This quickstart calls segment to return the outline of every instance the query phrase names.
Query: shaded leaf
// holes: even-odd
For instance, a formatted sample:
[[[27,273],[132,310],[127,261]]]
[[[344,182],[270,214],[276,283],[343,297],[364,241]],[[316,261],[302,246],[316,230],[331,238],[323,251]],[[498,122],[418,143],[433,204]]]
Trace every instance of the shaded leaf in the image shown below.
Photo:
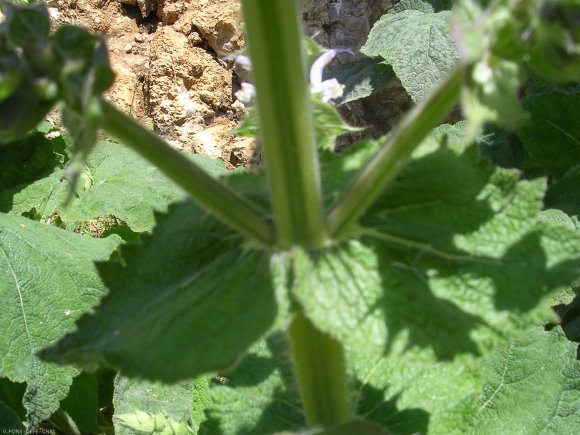
[[[0,299],[4,308],[0,311],[0,348],[9,349],[0,360],[0,374],[16,382],[27,382],[27,388],[24,398],[28,422],[33,427],[52,414],[59,406],[59,402],[66,396],[73,379],[78,373],[77,369],[50,365],[38,359],[36,353],[73,328],[74,321],[97,301],[103,289],[103,285],[96,272],[93,261],[106,259],[118,243],[118,238],[96,240],[34,222],[18,216],[0,215]]]
[[[61,403],[61,410],[65,412],[73,421],[76,427],[83,433],[98,433],[101,431],[97,423],[97,415],[99,411],[98,396],[98,387],[96,375],[82,372],[73,380],[67,396]]]
[[[449,24],[450,12],[446,11],[435,12],[434,8],[426,2],[416,2],[405,2],[406,9],[400,6],[398,10],[393,10],[382,17],[374,26],[365,45],[361,48],[361,52],[367,56],[374,57],[380,56],[390,65],[413,100],[417,101],[423,98],[457,63],[459,56],[456,46],[451,36]]]
[[[485,384],[484,393],[475,426],[469,433],[523,433],[528,434],[551,433],[569,434],[580,432],[580,362],[576,358],[577,344],[568,341],[560,328],[556,327],[548,333],[541,328],[532,329],[521,339],[512,341],[507,345],[493,354],[485,368],[484,377]]]
[[[278,306],[278,298],[284,266],[283,262],[271,259],[269,253],[243,249],[239,236],[191,203],[181,203],[161,218],[152,235],[144,237],[141,245],[127,245],[121,249],[123,264],[112,262],[100,264],[99,270],[109,292],[95,312],[80,319],[77,331],[61,339],[59,343],[41,353],[44,359],[64,364],[73,362],[89,369],[102,365],[119,368],[122,374],[170,382],[232,367],[246,350],[272,327],[286,308]]]
[[[12,146],[0,148],[0,211],[15,214],[23,214],[33,212],[34,217],[45,218],[55,212],[64,200],[69,183],[63,181],[63,171],[70,158],[70,151],[66,135],[61,135],[56,127],[46,123],[38,127],[37,132],[19,141]],[[50,133],[50,139],[45,136]]]
[[[18,414],[2,401],[0,399],[0,428],[7,433],[25,433],[26,430],[19,417]]]
[[[580,92],[570,93],[557,91],[555,92],[541,93],[529,97],[524,101],[523,106],[530,114],[530,120],[518,130],[518,134],[528,152],[542,165],[551,176],[561,179],[571,167],[580,164],[580,122]]]
[[[545,204],[546,208],[554,208],[559,209],[580,222],[580,165],[571,168],[560,180],[550,183],[545,200]]]
[[[312,322],[349,346],[380,354],[408,348],[427,348],[436,360],[448,360],[465,353],[482,354],[503,340],[505,335],[553,317],[551,306],[553,296],[576,278],[580,270],[580,239],[578,233],[538,218],[542,205],[544,180],[520,181],[518,172],[491,167],[487,161],[479,159],[476,147],[466,147],[454,138],[463,131],[461,125],[456,127],[442,126],[416,151],[413,158],[362,219],[361,235],[368,235],[360,242],[351,240],[330,250],[296,254],[296,279],[293,291]]]
[[[379,58],[372,58],[364,57],[354,61],[331,68],[326,71],[324,75],[324,79],[335,78],[345,86],[343,97],[339,100],[341,104],[373,95],[385,87],[393,77],[393,72],[391,67],[383,64],[383,60]]]

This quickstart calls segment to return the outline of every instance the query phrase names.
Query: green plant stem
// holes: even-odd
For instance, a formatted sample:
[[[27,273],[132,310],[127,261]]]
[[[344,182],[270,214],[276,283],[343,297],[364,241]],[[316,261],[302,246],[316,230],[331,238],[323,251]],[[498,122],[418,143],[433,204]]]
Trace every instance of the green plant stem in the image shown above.
[[[329,336],[317,330],[313,324],[301,313],[295,316],[289,329],[295,367],[300,387],[304,410],[309,427],[319,427],[328,428],[350,420],[351,414],[348,399],[346,380],[345,374],[346,368],[344,353],[341,344]]]
[[[275,218],[278,247],[286,249],[295,244],[307,246],[322,246],[326,240],[322,206],[319,172],[304,58],[302,51],[300,27],[296,0],[243,0],[243,9],[249,48],[252,60],[252,71],[257,93],[257,105],[263,149]]]
[[[103,101],[102,106],[103,117],[102,122],[102,128],[108,133],[158,167],[163,173],[186,191],[198,203],[226,224],[237,230],[244,235],[266,246],[272,246],[274,242],[274,234],[271,224],[256,206],[211,176],[184,155],[173,148],[152,132],[143,127],[136,121],[118,110],[108,103]]]
[[[460,95],[463,71],[460,67],[451,72],[438,88],[414,107],[397,126],[387,139],[385,144],[355,176],[342,195],[329,210],[326,221],[327,229],[331,237],[337,239],[344,235],[380,194],[401,168],[415,149],[432,129],[444,120],[458,102]]]
[[[49,420],[51,424],[57,428],[63,433],[67,435],[80,435],[80,431],[75,427],[71,420],[64,411],[58,410],[53,414]]]

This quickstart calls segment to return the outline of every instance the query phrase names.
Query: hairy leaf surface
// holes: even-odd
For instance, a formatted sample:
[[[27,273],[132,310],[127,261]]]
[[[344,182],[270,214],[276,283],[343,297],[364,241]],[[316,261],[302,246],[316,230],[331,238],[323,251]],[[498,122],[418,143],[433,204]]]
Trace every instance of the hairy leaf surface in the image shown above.
[[[440,11],[429,2],[423,1],[403,1],[395,8],[381,18],[374,26],[365,45],[361,48],[361,52],[370,57],[382,56],[392,68],[413,100],[417,101],[424,97],[456,64],[459,57],[457,48],[451,36],[449,25],[450,12],[445,10]]]
[[[580,165],[580,120],[580,92],[572,93],[557,91],[556,92],[542,93],[528,97],[524,102],[523,106],[531,115],[529,120],[519,131],[519,135],[525,147],[535,159],[545,168],[549,175],[558,178],[562,178],[570,168],[576,165]]]
[[[537,434],[545,433],[570,434],[580,432],[580,362],[576,357],[577,344],[568,341],[560,327],[556,327],[548,333],[541,328],[531,329],[524,338],[512,341],[507,345],[493,354],[484,372],[485,387],[475,426],[470,433],[514,433]]]
[[[350,346],[381,354],[412,348],[427,349],[435,360],[448,360],[465,353],[478,354],[486,352],[510,333],[553,317],[551,306],[553,295],[577,277],[580,270],[580,239],[578,233],[568,228],[540,219],[544,181],[520,181],[517,171],[494,168],[485,160],[479,158],[475,147],[466,147],[455,139],[464,129],[460,126],[442,126],[418,149],[413,158],[362,219],[361,234],[366,235],[361,241],[349,241],[325,251],[297,254],[294,293],[313,323]]]
[[[59,401],[66,396],[74,376],[78,375],[78,370],[70,367],[58,367],[39,360],[35,354],[74,328],[74,321],[97,301],[103,290],[103,284],[92,261],[107,259],[118,242],[118,238],[93,239],[34,222],[23,217],[0,214],[0,298],[3,308],[0,313],[0,348],[5,350],[0,358],[0,374],[16,382],[27,382],[27,388],[24,398],[29,423],[35,425],[52,414],[59,406]]]
[[[470,355],[466,355],[452,362],[437,362],[430,359],[428,353],[420,350],[410,350],[399,355],[391,354],[385,357],[370,358],[366,355],[354,352],[349,353],[349,364],[355,377],[354,386],[357,416],[376,422],[393,434],[425,433],[434,434],[464,434],[471,425],[475,416],[481,388],[478,359]]]
[[[95,312],[80,319],[77,331],[67,336],[41,355],[48,360],[63,363],[76,363],[88,368],[94,368],[100,364],[118,368],[122,374],[169,382],[195,377],[208,372],[231,368],[248,348],[271,328],[278,319],[279,311],[277,299],[283,263],[272,259],[269,253],[247,249],[240,245],[240,237],[190,202],[174,206],[168,216],[162,216],[153,234],[144,238],[142,245],[127,245],[120,251],[124,263],[112,262],[99,264],[99,270],[109,292]]]

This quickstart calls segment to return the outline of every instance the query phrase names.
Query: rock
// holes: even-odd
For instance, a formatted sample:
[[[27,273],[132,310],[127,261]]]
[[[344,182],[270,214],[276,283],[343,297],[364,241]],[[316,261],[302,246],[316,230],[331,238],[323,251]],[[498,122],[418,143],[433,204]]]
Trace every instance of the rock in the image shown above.
[[[191,21],[193,25],[214,51],[220,55],[231,53],[240,50],[244,45],[244,38],[241,25],[242,20],[239,2],[228,0],[193,0],[191,10],[193,12]]]
[[[123,49],[125,53],[130,53],[132,50],[133,46],[130,44],[126,44]]]
[[[139,43],[143,43],[145,40],[145,38],[143,34],[139,33],[134,36],[134,38],[135,42]]]
[[[185,12],[187,8],[188,2],[183,0],[157,0],[157,14],[158,18],[162,21],[164,25],[169,25],[175,23],[181,15]]]
[[[208,124],[223,107],[229,107],[232,103],[232,73],[206,51],[197,47],[191,47],[186,36],[169,27],[161,27],[153,36],[151,43],[151,54],[148,73],[145,83],[146,102],[151,111],[150,115],[154,122],[155,128],[169,138],[183,136],[182,125]],[[195,128],[187,128],[193,132]]]

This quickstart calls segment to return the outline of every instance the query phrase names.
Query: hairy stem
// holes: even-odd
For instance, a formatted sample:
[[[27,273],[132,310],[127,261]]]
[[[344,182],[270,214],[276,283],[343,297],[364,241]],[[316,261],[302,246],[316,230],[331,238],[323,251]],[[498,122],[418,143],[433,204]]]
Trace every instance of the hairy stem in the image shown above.
[[[274,234],[271,224],[256,206],[208,174],[183,154],[174,149],[163,140],[130,117],[124,114],[106,102],[102,102],[103,113],[102,128],[108,133],[158,167],[164,174],[187,192],[198,203],[223,222],[246,236],[263,245],[270,246],[274,245]]]
[[[431,130],[444,120],[459,100],[463,75],[463,70],[459,68],[451,73],[441,84],[438,88],[414,107],[397,126],[387,139],[384,145],[356,175],[344,192],[330,209],[327,215],[327,228],[332,238],[341,238],[380,194],[397,173],[413,152]]]
[[[309,93],[307,86],[305,63],[303,57],[297,5],[295,0],[243,0],[243,9],[248,41],[252,62],[252,71],[257,93],[257,105],[263,149],[275,218],[278,246],[284,250],[295,244],[306,246],[321,246],[326,239],[321,200],[321,191]]]
[[[309,427],[319,427],[328,428],[347,421],[352,416],[349,407],[345,372],[346,368],[344,353],[342,345],[329,336],[317,330],[314,326],[301,312],[294,319],[289,329],[292,346],[293,356],[301,393],[304,410]]]

